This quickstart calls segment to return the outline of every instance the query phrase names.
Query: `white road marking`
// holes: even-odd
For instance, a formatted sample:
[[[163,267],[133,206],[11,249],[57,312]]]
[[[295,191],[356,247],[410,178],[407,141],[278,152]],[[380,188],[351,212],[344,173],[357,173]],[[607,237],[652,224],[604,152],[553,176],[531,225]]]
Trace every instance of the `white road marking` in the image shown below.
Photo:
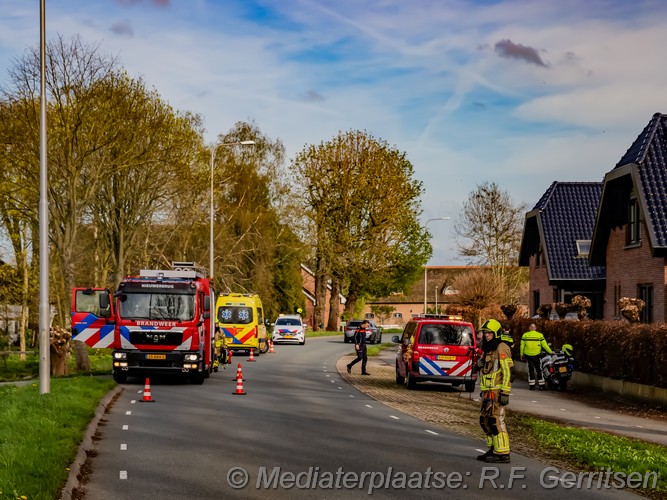
[[[119,474],[119,479],[123,480],[127,479],[128,475],[127,476],[127,471],[121,470]]]
[[[533,403],[538,403],[538,401],[534,400],[530,401]]]
[[[127,415],[131,415],[132,413],[132,412],[128,410],[125,414]]]
[[[123,425],[122,428],[122,430],[127,430],[129,429],[129,425]]]
[[[138,390],[137,392],[138,394],[142,394],[143,391],[142,390]]]
[[[338,386],[337,388],[340,390],[342,390],[342,387]]]
[[[136,403],[136,400],[130,400],[132,401],[129,403],[134,404]]]
[[[122,451],[126,451],[127,449],[127,444],[123,443],[121,443],[120,446],[120,450]]]
[[[640,425],[636,425],[637,428],[643,429],[644,427]]]
[[[598,416],[593,417],[596,419],[600,419],[602,417]]]
[[[429,433],[433,435],[439,435],[438,433],[427,429],[427,430],[424,431],[428,433]]]
[[[397,419],[395,420],[400,420],[400,418],[396,416],[392,415],[390,415],[390,418]]]
[[[562,411],[568,411],[564,408],[559,409]]]
[[[327,374],[324,376],[329,377],[330,377],[330,374]]]
[[[350,393],[349,397],[354,398],[355,396],[351,394]]]
[[[474,450],[480,453],[484,453],[488,451],[489,450],[476,449]]]
[[[364,405],[369,408],[373,408],[374,407],[368,404]]]

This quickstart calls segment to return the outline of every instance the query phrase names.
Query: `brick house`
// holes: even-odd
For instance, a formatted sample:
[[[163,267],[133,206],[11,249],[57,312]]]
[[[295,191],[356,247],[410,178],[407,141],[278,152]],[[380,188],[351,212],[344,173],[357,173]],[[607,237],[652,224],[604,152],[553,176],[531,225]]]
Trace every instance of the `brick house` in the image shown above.
[[[424,294],[425,290],[424,275],[404,293],[394,293],[387,297],[373,298],[367,300],[362,313],[363,317],[379,322],[379,318],[376,318],[372,311],[372,306],[389,306],[394,308],[389,318],[384,318],[383,324],[401,327],[415,315],[424,313]],[[467,270],[474,269],[474,266],[426,266],[426,301],[428,310],[435,310],[437,301],[438,312],[442,314],[458,312],[452,310],[451,305],[456,292],[451,286],[456,276]]]
[[[524,229],[520,252],[519,266],[529,266],[529,312],[531,316],[537,314],[537,310],[541,305],[559,302],[570,303],[574,295],[582,295],[591,299],[592,306],[588,313],[591,318],[601,318],[604,298],[605,272],[604,266],[590,266],[588,260],[589,248],[602,187],[601,182],[553,182],[532,210],[526,214]]]
[[[656,113],[614,168],[605,175],[596,223],[591,242],[590,265],[606,266],[606,277],[604,317],[610,319],[619,318],[618,299],[622,297],[634,297],[642,299],[646,304],[641,320],[647,323],[666,321],[665,287],[667,278],[667,115]]]
[[[530,311],[534,314],[541,303],[568,302],[575,293],[585,295],[592,299],[591,317],[599,319],[620,319],[618,301],[621,297],[640,298],[646,303],[641,320],[647,323],[666,321],[667,247],[667,115],[656,113],[614,168],[605,175],[602,183],[576,183],[554,182],[540,199],[534,209],[527,213],[520,253],[520,266],[530,266]]]

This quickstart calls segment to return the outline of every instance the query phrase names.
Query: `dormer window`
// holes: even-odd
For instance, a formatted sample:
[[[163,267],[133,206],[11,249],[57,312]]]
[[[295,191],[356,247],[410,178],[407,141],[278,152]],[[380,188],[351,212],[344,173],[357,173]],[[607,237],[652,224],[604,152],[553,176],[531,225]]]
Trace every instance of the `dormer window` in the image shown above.
[[[626,245],[632,245],[640,243],[640,229],[639,206],[638,200],[636,198],[630,200],[628,206],[626,233]]]
[[[576,240],[577,252],[577,258],[588,258],[591,244],[591,240]]]

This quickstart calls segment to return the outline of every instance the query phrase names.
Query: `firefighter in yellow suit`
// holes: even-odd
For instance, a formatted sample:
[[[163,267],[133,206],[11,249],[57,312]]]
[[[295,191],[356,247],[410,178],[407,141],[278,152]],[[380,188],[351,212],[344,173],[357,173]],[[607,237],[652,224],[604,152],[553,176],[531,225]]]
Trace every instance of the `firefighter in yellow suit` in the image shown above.
[[[491,319],[484,323],[480,329],[484,336],[482,348],[483,352],[483,362],[479,375],[482,401],[480,412],[480,424],[486,435],[488,451],[476,458],[479,460],[490,463],[510,463],[510,451],[509,438],[505,421],[505,408],[508,404],[511,387],[511,372],[513,364],[510,348],[501,338],[503,332],[500,324],[497,320]]]

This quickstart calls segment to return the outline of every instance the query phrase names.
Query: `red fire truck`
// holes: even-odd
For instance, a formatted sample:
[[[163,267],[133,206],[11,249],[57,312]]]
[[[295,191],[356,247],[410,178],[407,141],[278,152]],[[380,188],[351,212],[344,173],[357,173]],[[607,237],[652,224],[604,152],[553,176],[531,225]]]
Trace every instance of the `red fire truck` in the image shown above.
[[[124,383],[128,376],[140,376],[151,373],[181,373],[191,378],[192,382],[200,384],[211,374],[214,358],[213,349],[214,315],[210,313],[216,297],[210,281],[190,262],[173,262],[171,270],[141,270],[139,276],[129,276],[124,278],[113,295],[108,289],[96,288],[76,288],[72,290],[72,331],[74,340],[81,341],[94,348],[113,348],[113,375],[117,382]]]

